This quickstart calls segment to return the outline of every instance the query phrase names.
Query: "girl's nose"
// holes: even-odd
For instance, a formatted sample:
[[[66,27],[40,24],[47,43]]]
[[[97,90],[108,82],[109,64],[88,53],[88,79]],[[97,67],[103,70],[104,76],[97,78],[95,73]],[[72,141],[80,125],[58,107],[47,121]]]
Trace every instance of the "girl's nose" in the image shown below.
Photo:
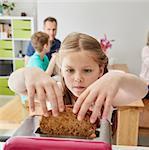
[[[81,82],[82,80],[78,78],[75,78],[75,82]]]
[[[83,78],[80,73],[76,73],[74,78],[75,82],[82,82],[83,80]]]

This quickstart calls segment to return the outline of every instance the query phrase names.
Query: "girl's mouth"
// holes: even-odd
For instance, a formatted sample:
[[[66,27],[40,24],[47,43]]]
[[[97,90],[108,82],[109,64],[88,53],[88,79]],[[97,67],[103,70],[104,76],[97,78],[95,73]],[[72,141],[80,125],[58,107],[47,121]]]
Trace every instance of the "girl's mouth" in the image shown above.
[[[76,91],[81,91],[85,89],[85,87],[81,86],[75,86],[72,88]]]

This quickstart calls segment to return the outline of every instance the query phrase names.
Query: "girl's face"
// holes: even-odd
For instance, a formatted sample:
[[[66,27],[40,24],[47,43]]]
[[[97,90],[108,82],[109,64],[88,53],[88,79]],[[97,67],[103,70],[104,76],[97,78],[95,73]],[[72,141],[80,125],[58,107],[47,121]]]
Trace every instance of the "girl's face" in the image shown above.
[[[91,84],[103,75],[103,67],[99,67],[99,64],[95,61],[94,57],[95,57],[93,53],[88,51],[81,51],[77,52],[71,52],[65,55],[62,61],[62,66],[61,71],[62,69],[62,75],[67,88],[70,90],[73,95],[77,97]]]

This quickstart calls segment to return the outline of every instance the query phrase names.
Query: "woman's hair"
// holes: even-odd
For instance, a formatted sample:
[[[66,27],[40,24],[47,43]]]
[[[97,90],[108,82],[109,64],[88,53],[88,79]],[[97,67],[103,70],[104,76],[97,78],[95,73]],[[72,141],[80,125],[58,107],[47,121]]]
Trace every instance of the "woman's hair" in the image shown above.
[[[145,45],[149,46],[149,33],[148,31],[147,38],[147,44]]]
[[[33,34],[31,38],[31,41],[32,45],[36,51],[41,52],[42,52],[43,48],[45,44],[48,44],[49,40],[49,35],[47,33],[41,32],[37,32]]]
[[[105,70],[104,68],[104,72],[105,74],[108,70],[107,69],[108,62],[108,58],[102,50],[100,43],[94,38],[86,34],[80,33],[70,33],[64,40],[61,45],[59,52],[59,64],[57,65],[61,64],[61,62],[63,58],[64,55],[69,52],[73,52],[73,51],[75,52],[84,50],[85,51],[93,52],[95,55],[95,60],[99,65],[100,66],[104,66]]]

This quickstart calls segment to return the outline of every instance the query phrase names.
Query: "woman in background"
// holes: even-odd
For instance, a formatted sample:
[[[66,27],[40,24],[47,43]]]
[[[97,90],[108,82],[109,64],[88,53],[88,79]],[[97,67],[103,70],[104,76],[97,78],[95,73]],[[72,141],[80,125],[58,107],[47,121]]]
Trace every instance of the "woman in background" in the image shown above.
[[[148,85],[148,90],[149,88],[149,33],[148,31],[147,37],[147,41],[146,46],[143,47],[141,55],[141,62],[142,60],[141,70],[140,77],[144,79],[147,83]],[[148,94],[143,98],[145,99],[149,99],[149,91]]]

